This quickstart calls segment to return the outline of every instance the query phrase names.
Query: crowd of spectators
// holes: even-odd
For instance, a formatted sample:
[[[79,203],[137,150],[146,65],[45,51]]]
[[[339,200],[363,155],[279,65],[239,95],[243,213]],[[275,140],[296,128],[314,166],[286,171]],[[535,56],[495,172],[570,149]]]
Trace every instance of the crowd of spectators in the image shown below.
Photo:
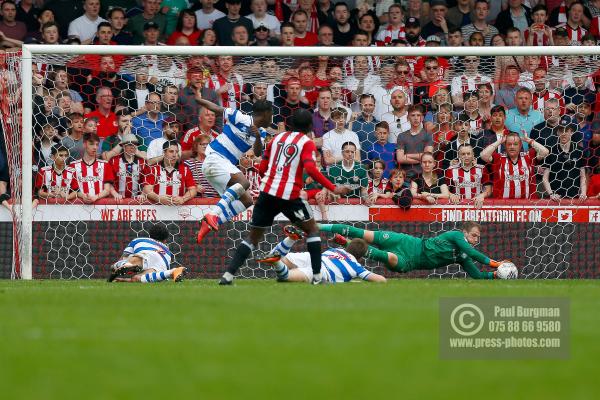
[[[594,56],[396,57],[373,56],[292,58],[288,57],[123,56],[99,55],[78,57],[55,65],[51,60],[34,64],[34,130],[35,190],[40,199],[57,197],[93,203],[101,197],[132,198],[164,204],[180,204],[194,197],[217,197],[201,172],[206,147],[223,128],[222,117],[198,105],[199,98],[251,113],[252,103],[263,98],[273,103],[274,115],[270,136],[289,128],[286,121],[295,109],[304,108],[313,112],[314,137],[325,173],[336,183],[350,185],[354,189],[348,196],[369,205],[381,198],[391,198],[406,208],[414,198],[432,204],[443,198],[452,202],[469,201],[480,207],[486,199],[573,199],[600,198],[600,101],[600,59]],[[577,1],[525,0],[405,0],[354,0],[334,2],[327,0],[140,0],[20,0],[0,0],[0,47],[10,51],[24,43],[165,46],[431,46],[595,46],[600,38],[600,0]],[[307,178],[305,195],[321,204],[340,200]],[[240,164],[257,189],[259,180],[255,166],[261,156],[248,153]],[[0,200],[8,199],[7,156],[0,150]]]

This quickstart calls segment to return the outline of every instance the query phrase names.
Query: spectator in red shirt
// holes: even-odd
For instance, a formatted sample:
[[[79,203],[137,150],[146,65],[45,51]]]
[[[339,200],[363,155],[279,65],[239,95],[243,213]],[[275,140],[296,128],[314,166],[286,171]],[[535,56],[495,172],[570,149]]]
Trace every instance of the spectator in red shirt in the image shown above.
[[[111,89],[107,87],[100,87],[96,93],[96,97],[97,109],[85,115],[85,119],[92,118],[97,119],[97,132],[99,137],[103,139],[115,134],[118,132],[118,127],[115,113],[112,110],[113,102],[114,98]]]
[[[529,146],[529,151],[526,153],[522,153],[522,141],[518,133],[512,132],[507,135],[502,137],[487,147],[481,152],[480,157],[484,162],[492,162],[493,184],[493,192],[494,198],[501,199],[537,199],[535,172],[535,168],[539,161],[543,160],[549,153],[548,149],[534,140],[525,136],[522,140],[526,140]],[[506,154],[500,154],[496,151],[501,144],[505,146]]]
[[[216,115],[214,111],[212,111],[205,107],[201,107],[199,114],[198,123],[196,127],[190,129],[182,136],[180,141],[182,152],[182,159],[186,160],[193,156],[193,144],[198,136],[205,135],[210,138],[211,141],[218,136],[218,132],[214,130],[216,119]]]
[[[294,39],[294,46],[315,46],[318,42],[318,38],[316,34],[308,31],[308,15],[303,9],[297,9],[292,15],[291,21],[294,27],[295,38]]]
[[[196,196],[197,192],[196,185],[191,171],[184,163],[180,163],[179,144],[176,140],[165,141],[163,145],[164,158],[162,162],[149,168],[145,172],[145,179],[143,191],[150,201],[160,204],[167,205],[181,205]]]
[[[168,37],[166,44],[169,45],[175,45],[178,38],[183,37],[187,38],[191,45],[195,45],[199,44],[199,41],[202,31],[197,28],[197,18],[195,12],[190,9],[185,9],[180,12],[177,22],[175,31]]]

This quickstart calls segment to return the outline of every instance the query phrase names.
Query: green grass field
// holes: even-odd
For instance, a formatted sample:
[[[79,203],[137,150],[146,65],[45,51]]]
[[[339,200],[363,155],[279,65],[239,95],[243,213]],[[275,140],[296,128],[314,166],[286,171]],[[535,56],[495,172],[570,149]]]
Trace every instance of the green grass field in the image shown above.
[[[592,399],[600,393],[598,373],[600,322],[600,284],[596,281],[544,281],[394,280],[386,285],[352,284],[313,287],[301,284],[277,284],[271,281],[238,281],[236,287],[217,287],[214,281],[192,280],[177,284],[170,282],[153,285],[111,284],[100,281],[0,281],[0,371],[3,399],[108,399],[157,398],[246,399],[326,398],[331,399],[469,398],[490,399]],[[450,296],[558,296],[571,298],[571,355],[569,360],[505,360],[449,361],[438,358],[438,298]]]

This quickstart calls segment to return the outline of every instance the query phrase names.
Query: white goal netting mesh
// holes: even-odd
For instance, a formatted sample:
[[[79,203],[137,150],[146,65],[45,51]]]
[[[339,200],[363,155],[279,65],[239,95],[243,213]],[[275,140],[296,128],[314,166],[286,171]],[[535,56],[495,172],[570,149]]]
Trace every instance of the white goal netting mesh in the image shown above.
[[[130,239],[146,234],[151,223],[163,223],[172,235],[168,243],[178,265],[188,266],[197,276],[212,277],[222,272],[229,257],[246,233],[251,212],[245,212],[199,246],[194,243],[199,220],[218,197],[200,173],[206,145],[222,130],[223,118],[197,105],[197,96],[251,114],[253,101],[264,98],[272,103],[274,117],[270,135],[288,128],[288,118],[297,107],[313,111],[314,133],[324,173],[337,183],[350,184],[354,190],[348,198],[334,198],[307,177],[304,195],[312,201],[317,220],[345,223],[377,230],[390,230],[428,237],[459,227],[463,220],[479,220],[485,227],[480,249],[493,258],[509,258],[521,267],[521,277],[550,278],[597,275],[597,225],[590,224],[596,202],[585,201],[598,167],[600,136],[595,121],[599,63],[595,56],[526,56],[406,57],[402,56],[288,57],[68,55],[34,55],[32,108],[34,220],[33,231],[33,276],[68,279],[103,277]],[[19,265],[20,207],[21,168],[21,127],[20,54],[11,54],[2,60],[0,87],[3,132],[9,159],[15,262]],[[176,160],[191,170],[198,196],[183,205],[176,202],[189,188],[183,177],[175,182],[164,174],[165,162],[161,137],[178,141],[181,148]],[[255,196],[258,192],[260,155],[248,154],[239,162]],[[444,269],[414,273],[409,276],[462,277],[466,274],[456,265]],[[240,272],[245,277],[265,278],[273,273],[251,260]],[[280,226],[275,226],[266,236],[260,248],[266,251],[283,238]],[[341,145],[349,141],[355,144],[355,153],[346,160]],[[143,191],[147,184],[165,196],[153,201]],[[593,210],[581,211],[580,206],[588,204]],[[368,268],[383,268],[367,262]]]

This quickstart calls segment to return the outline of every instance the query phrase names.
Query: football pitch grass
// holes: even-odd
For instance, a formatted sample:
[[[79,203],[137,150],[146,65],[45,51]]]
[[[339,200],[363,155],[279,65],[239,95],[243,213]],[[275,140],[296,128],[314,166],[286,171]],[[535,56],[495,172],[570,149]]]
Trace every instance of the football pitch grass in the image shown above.
[[[235,287],[218,287],[213,280],[190,280],[177,284],[171,282],[149,285],[84,281],[0,281],[0,371],[3,399],[176,399],[181,398],[216,399],[387,399],[592,399],[600,393],[598,373],[600,322],[600,284],[596,281],[552,281],[393,280],[385,285],[358,283],[314,287],[306,284],[281,284],[264,280],[238,280]],[[440,360],[438,348],[438,302],[440,297],[492,297],[547,296],[568,297],[571,302],[571,352],[568,360]]]

